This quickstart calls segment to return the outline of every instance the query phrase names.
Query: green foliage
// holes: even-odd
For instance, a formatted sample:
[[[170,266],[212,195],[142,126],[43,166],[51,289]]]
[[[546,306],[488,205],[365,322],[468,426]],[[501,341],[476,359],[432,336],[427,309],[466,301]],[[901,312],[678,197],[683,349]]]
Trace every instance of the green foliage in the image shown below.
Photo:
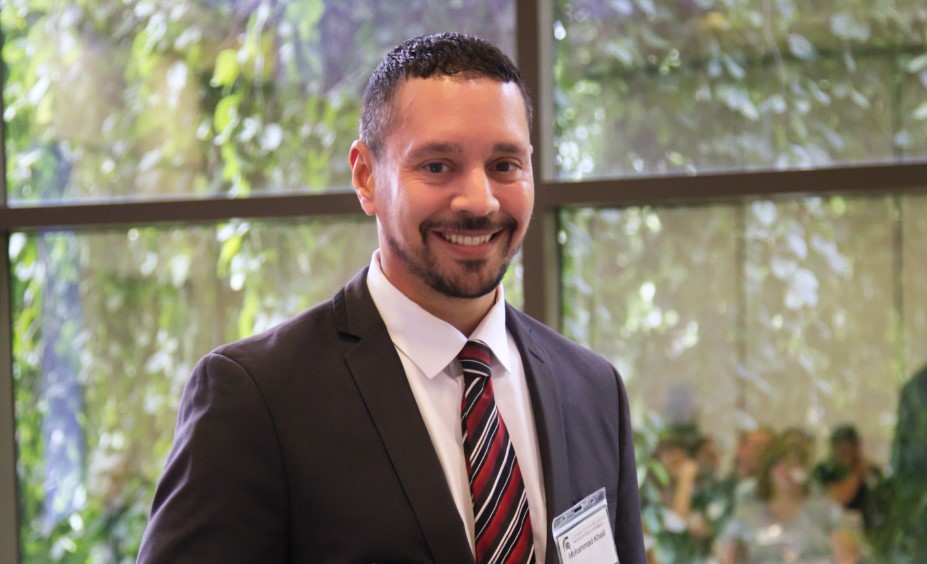
[[[894,425],[901,387],[912,369],[927,360],[921,346],[927,336],[927,312],[922,299],[927,277],[927,197],[890,195],[865,198],[800,198],[694,207],[634,207],[623,209],[572,209],[561,214],[561,236],[564,333],[611,359],[627,382],[634,421],[644,519],[656,551],[666,555],[686,548],[685,538],[664,535],[667,523],[658,494],[667,479],[652,455],[661,430],[672,423],[695,423],[717,440],[722,452],[732,453],[738,431],[764,424],[778,430],[791,426],[802,427],[824,442],[833,426],[852,421],[861,430],[865,454],[885,468],[891,444],[917,432],[917,425],[902,418]],[[903,527],[890,509],[893,493],[882,491],[887,517],[871,537],[873,549],[894,558]],[[922,488],[906,498],[920,499],[927,491]],[[911,451],[918,443],[910,440],[902,451]]]
[[[767,168],[808,168],[846,163],[922,158],[927,152],[923,106],[927,74],[914,63],[924,55],[926,12],[915,3],[899,0],[855,0],[832,5],[803,3],[791,0],[764,3],[715,0],[692,2],[600,2],[592,0],[558,0],[555,4],[555,136],[558,175],[565,178],[659,174],[690,174],[703,171]]]
[[[3,5],[7,149],[10,172],[9,192],[13,200],[25,203],[58,200],[229,194],[239,196],[261,192],[346,190],[351,186],[346,155],[356,134],[360,96],[367,75],[386,49],[412,34],[449,29],[476,32],[512,50],[513,11],[509,1],[496,6],[475,0],[456,1],[452,7],[426,0],[412,2],[307,0],[280,3],[92,0],[57,2],[14,0]],[[59,173],[51,184],[38,183],[35,178],[57,168]]]
[[[564,333],[610,357],[628,381],[635,400],[675,418],[705,418],[702,427],[730,431],[757,423],[811,425],[824,434],[826,426],[867,412],[863,427],[869,446],[885,460],[897,398],[896,385],[906,377],[908,368],[923,356],[906,345],[924,336],[923,311],[915,298],[921,290],[919,257],[923,257],[923,197],[855,199],[833,198],[687,208],[578,209],[563,215]],[[900,299],[907,305],[903,319],[895,309]]]
[[[218,344],[257,332],[331,296],[339,285],[367,262],[376,239],[373,221],[363,219],[275,225],[233,222],[213,228],[146,229],[84,234],[54,233],[14,236],[10,253],[15,264],[14,297],[15,382],[22,526],[21,537],[24,562],[105,562],[132,561],[147,520],[154,485],[169,450],[181,389],[196,360]],[[52,490],[50,483],[69,485]]]

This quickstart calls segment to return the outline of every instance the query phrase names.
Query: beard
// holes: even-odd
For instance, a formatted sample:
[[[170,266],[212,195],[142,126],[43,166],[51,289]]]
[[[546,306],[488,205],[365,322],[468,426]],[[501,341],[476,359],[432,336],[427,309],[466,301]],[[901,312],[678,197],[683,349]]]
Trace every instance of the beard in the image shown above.
[[[490,293],[498,287],[520,245],[513,248],[511,238],[517,227],[515,220],[510,220],[501,224],[491,222],[488,218],[480,218],[466,217],[455,223],[439,222],[424,222],[420,227],[422,238],[422,250],[417,253],[405,247],[393,237],[389,236],[386,239],[389,246],[405,265],[408,271],[423,281],[431,288],[443,295],[453,298],[477,298]],[[504,230],[496,236],[502,236],[507,233],[509,239],[504,248],[502,260],[497,267],[488,266],[492,259],[479,259],[456,261],[461,269],[452,269],[444,267],[440,264],[438,258],[427,245],[427,232],[434,230],[492,230],[500,227]]]

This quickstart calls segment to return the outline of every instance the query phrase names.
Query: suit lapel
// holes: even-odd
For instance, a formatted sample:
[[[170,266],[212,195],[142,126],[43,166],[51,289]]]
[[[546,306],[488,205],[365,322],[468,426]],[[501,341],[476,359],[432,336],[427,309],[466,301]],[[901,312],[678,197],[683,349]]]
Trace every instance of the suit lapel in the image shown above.
[[[547,563],[558,563],[558,558],[550,527],[553,518],[564,511],[572,505],[569,468],[564,416],[551,363],[545,351],[532,340],[531,330],[517,317],[524,314],[507,305],[506,324],[521,353],[537,431],[545,491],[548,528],[546,558]]]
[[[473,562],[468,539],[439,461],[407,380],[401,361],[367,290],[365,268],[335,298],[333,306],[339,331],[356,339],[356,344],[346,355],[345,360],[407,496],[435,560],[439,562]]]

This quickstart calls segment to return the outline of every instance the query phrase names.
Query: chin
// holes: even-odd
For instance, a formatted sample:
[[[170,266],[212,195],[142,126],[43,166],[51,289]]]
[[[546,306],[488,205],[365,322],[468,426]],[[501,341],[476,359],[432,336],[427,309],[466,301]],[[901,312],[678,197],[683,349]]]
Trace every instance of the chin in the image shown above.
[[[482,297],[495,291],[507,270],[508,264],[507,262],[493,274],[467,274],[456,277],[436,277],[431,282],[431,287],[438,292],[449,297],[465,299],[473,299]],[[476,277],[475,281],[463,279]]]

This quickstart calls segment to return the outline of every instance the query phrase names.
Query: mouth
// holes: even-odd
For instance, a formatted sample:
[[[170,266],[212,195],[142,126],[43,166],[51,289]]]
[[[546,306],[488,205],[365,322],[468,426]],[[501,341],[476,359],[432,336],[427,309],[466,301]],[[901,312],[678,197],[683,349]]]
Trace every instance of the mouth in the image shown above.
[[[500,231],[495,231],[497,232],[480,235],[467,235],[452,233],[439,232],[438,235],[447,241],[453,244],[468,247],[474,247],[486,244],[492,240]]]

